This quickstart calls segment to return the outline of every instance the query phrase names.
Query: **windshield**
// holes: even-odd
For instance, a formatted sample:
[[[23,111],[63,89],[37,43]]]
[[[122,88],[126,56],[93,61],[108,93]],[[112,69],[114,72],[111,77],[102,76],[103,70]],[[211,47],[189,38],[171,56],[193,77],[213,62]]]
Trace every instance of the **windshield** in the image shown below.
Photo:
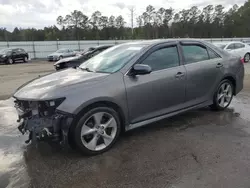
[[[6,53],[10,52],[12,51],[9,49],[2,49],[1,51],[0,49],[0,53],[3,54],[8,54]]]
[[[216,46],[222,49],[224,49],[226,45],[227,44],[213,44]]]
[[[82,51],[81,54],[85,54],[90,51],[92,51],[96,48],[92,47],[89,47],[91,48],[88,48]]]
[[[67,51],[66,49],[60,49],[55,52],[59,53],[63,53]]]
[[[97,55],[83,63],[80,67],[80,68],[87,69],[94,72],[99,72],[112,73],[117,71],[121,69],[124,65],[128,63],[128,61],[132,59],[145,45],[141,44],[122,44],[110,48]]]

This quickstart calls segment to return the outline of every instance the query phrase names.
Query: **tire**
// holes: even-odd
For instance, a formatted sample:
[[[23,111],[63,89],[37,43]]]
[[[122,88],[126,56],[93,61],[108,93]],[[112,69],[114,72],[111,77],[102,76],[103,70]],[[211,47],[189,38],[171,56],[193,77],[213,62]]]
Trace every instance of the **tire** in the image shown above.
[[[14,62],[15,61],[11,58],[10,57],[7,61],[8,64],[13,64]]]
[[[244,62],[247,63],[249,62],[250,58],[250,53],[246,53],[244,56]]]
[[[213,103],[210,107],[214,110],[221,110],[219,111],[226,109],[230,104],[232,100],[233,96],[234,86],[230,80],[226,79],[221,81],[215,93],[214,94],[213,99]]]
[[[28,61],[28,57],[26,55],[23,59],[23,62],[27,62]]]
[[[95,155],[100,154],[110,149],[114,145],[118,138],[120,134],[121,130],[121,122],[118,113],[113,109],[109,107],[101,106],[99,107],[95,107],[86,112],[79,120],[76,125],[72,132],[71,136],[74,138],[74,142],[79,151],[86,155]]]

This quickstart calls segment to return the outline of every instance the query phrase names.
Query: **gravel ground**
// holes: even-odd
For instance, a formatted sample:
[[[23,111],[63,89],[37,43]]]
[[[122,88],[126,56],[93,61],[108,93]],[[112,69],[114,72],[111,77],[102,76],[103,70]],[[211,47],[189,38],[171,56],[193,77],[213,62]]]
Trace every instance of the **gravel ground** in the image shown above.
[[[45,144],[40,144],[36,147],[31,145],[27,146],[23,143],[27,136],[21,136],[16,128],[16,113],[11,99],[0,101],[0,188],[9,187],[37,187],[50,187],[71,187],[82,188],[107,187],[116,188],[120,187],[141,188],[201,188],[206,187],[217,188],[245,188],[250,187],[250,102],[250,65],[246,65],[245,87],[243,91],[233,99],[229,109],[222,112],[213,112],[208,108],[192,111],[127,133],[123,135],[113,149],[101,155],[92,157],[85,157],[73,151],[64,151],[58,147],[52,147]],[[2,66],[0,71],[2,88],[1,95],[2,99],[7,98],[15,88],[23,82],[35,77],[41,73],[45,74],[53,70],[52,64],[43,62],[31,64],[23,64],[8,66]]]

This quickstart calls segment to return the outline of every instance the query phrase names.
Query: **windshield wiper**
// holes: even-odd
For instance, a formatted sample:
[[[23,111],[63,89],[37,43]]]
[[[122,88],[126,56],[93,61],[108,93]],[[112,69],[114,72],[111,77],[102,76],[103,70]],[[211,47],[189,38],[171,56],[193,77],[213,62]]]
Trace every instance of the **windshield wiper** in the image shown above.
[[[80,68],[82,70],[84,70],[88,72],[95,72],[93,71],[86,67],[87,68],[77,67]]]

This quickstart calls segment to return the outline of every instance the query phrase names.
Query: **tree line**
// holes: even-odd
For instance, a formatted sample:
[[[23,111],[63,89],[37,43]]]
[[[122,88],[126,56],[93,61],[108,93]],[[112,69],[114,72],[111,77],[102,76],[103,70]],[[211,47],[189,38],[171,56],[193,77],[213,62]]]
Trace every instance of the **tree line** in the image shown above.
[[[16,27],[12,32],[7,31],[6,28],[0,28],[0,41],[33,41],[56,40],[84,40],[133,39],[147,39],[162,38],[185,37],[203,38],[232,37],[250,37],[250,0],[249,0],[241,6],[235,5],[226,11],[224,5],[208,5],[201,9],[196,6],[176,12],[173,8],[163,8],[156,9],[153,5],[148,5],[143,13],[136,18],[136,27],[132,30],[132,29],[121,15],[116,17],[112,16],[108,17],[103,15],[100,11],[96,11],[89,17],[79,10],[75,10],[64,17],[60,15],[56,20],[58,27],[56,25],[39,29],[32,28],[24,29]]]

